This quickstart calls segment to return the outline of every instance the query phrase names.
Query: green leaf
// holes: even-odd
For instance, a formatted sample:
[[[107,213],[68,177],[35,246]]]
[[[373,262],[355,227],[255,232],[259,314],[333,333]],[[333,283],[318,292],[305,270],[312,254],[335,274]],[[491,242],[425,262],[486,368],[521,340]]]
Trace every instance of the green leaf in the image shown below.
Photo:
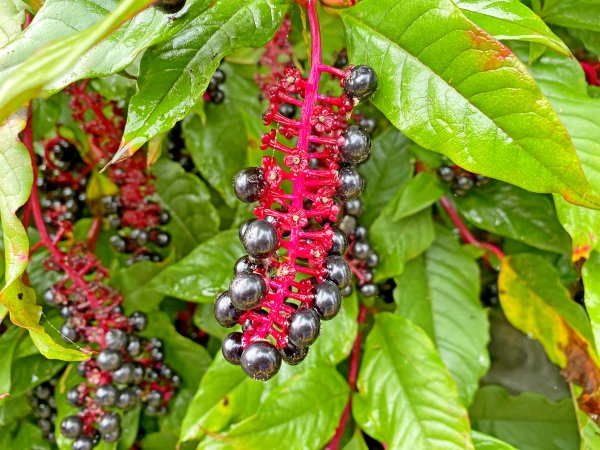
[[[381,280],[389,278],[401,273],[406,262],[420,254],[430,246],[434,238],[434,228],[429,207],[444,193],[435,176],[424,172],[414,178],[393,196],[371,227],[371,239],[375,250],[380,254],[381,262],[376,272],[376,279]]]
[[[116,288],[124,295],[124,306],[127,312],[129,313],[139,310],[147,313],[152,312],[157,310],[164,295],[156,291],[149,285],[149,281],[159,276],[166,266],[165,261],[157,264],[145,261],[121,269],[113,272],[110,281],[111,286]]]
[[[529,192],[508,184],[496,182],[492,182],[487,186],[473,190],[467,196],[455,198],[455,202],[462,215],[475,226],[491,233],[517,240],[539,249],[560,253],[568,253],[570,246],[569,237],[565,232],[558,221],[553,203],[550,197]]]
[[[442,153],[467,170],[505,181],[535,192],[556,192],[564,196],[568,201],[590,207],[600,207],[600,201],[585,179],[568,133],[524,66],[511,51],[468,20],[450,0],[417,0],[406,2],[391,0],[366,0],[354,7],[341,12],[348,39],[348,48],[352,62],[371,65],[379,75],[379,87],[372,101],[396,127],[421,146]]]
[[[490,363],[487,348],[489,340],[489,328],[487,315],[479,300],[479,269],[476,262],[456,241],[453,234],[439,226],[436,230],[436,239],[425,255],[408,263],[402,275],[396,278],[397,286],[394,293],[398,313],[423,328],[435,343],[442,359],[455,379],[461,401],[465,405],[469,404],[478,388],[479,380],[487,371]]]
[[[343,448],[343,450],[369,450],[362,433],[360,428],[356,427],[355,431],[352,438]]]
[[[527,393],[517,396],[512,396],[502,388],[497,386],[486,386],[479,390],[470,409],[470,415],[474,428],[482,432],[498,438],[514,446],[520,450],[556,450],[575,449],[579,448],[579,438],[573,405],[570,399],[565,399],[559,402],[552,402],[539,394]]]
[[[545,22],[566,27],[600,31],[600,23],[597,18],[600,17],[600,3],[596,0],[544,0],[540,15]]]
[[[600,107],[600,99],[593,99],[588,96],[584,73],[577,61],[552,54],[546,54],[533,64],[530,69],[538,84],[560,115],[561,119],[567,128],[575,145],[585,173],[594,189],[600,192],[600,117],[597,113]],[[600,226],[600,212],[571,205],[557,197],[555,201],[559,219],[572,238],[572,257],[575,262],[582,258],[586,259],[597,243]]]
[[[408,150],[410,142],[407,138],[391,126],[373,140],[371,155],[368,161],[360,166],[360,172],[367,180],[368,188],[360,195],[365,209],[360,218],[361,223],[368,225],[372,224],[381,211],[396,192],[404,186],[410,179],[413,172],[413,167],[409,160],[409,154]]]
[[[370,435],[394,449],[408,448],[431,449],[439,448],[450,449],[473,449],[466,410],[461,406],[454,383],[426,333],[411,322],[397,315],[381,312],[375,318],[375,323],[366,340],[363,359],[358,380],[358,392],[353,398],[353,410],[355,421]]]
[[[154,0],[122,0],[114,10],[103,19],[89,28],[59,40],[53,42],[35,52],[15,70],[11,72],[0,84],[0,121],[4,120],[24,103],[33,98],[44,93],[54,80],[66,74],[80,58],[96,44],[109,35],[124,22],[149,5]]]
[[[177,250],[177,254],[183,256],[202,242],[216,234],[219,229],[219,215],[210,201],[210,193],[204,183],[195,175],[186,173],[179,163],[160,159],[153,167],[153,171],[157,176],[155,184],[161,203],[165,205],[171,215],[171,220],[168,226],[174,246]]]
[[[570,35],[574,36],[582,42],[587,51],[594,53],[598,57],[600,57],[600,32],[580,29],[569,29],[568,31]]]
[[[25,20],[25,11],[23,7],[24,5],[18,0],[7,0],[0,3],[0,47],[4,46],[12,39],[22,31],[22,25]]]
[[[587,313],[589,317],[596,344],[597,347],[600,343],[600,253],[595,251],[591,253],[590,259],[583,265],[581,272],[582,279],[584,286],[584,301]]]
[[[6,121],[0,128],[0,215],[2,225],[5,256],[5,285],[0,292],[0,301],[9,310],[11,322],[19,326],[28,329],[35,344],[44,356],[51,359],[82,360],[89,357],[78,351],[66,348],[54,341],[46,332],[40,322],[42,308],[36,304],[35,292],[21,281],[29,259],[29,243],[26,231],[16,215],[17,210],[24,205],[30,194],[33,181],[33,172],[27,148],[18,140],[18,134],[25,128],[26,118],[26,111],[22,110]]]
[[[561,373],[568,381],[583,387],[586,391],[578,398],[580,408],[596,418],[600,412],[594,401],[600,394],[600,371],[594,338],[586,313],[578,304],[571,300],[568,292],[561,283],[559,272],[542,256],[522,253],[508,256],[503,260],[498,282],[501,303],[503,311],[511,324],[542,344],[550,360],[562,369]]]
[[[52,378],[64,368],[66,362],[47,359],[39,354],[13,360],[11,372],[13,381],[11,389],[11,395],[20,395],[26,393],[36,386]]]
[[[180,438],[181,442],[200,439],[207,433],[211,434],[221,432],[232,422],[241,420],[253,413],[258,406],[265,384],[257,383],[247,377],[240,367],[231,365],[219,354],[208,369],[200,384],[199,388],[189,406],[182,424]]]
[[[283,0],[250,0],[241,4],[236,0],[221,0],[213,5],[208,11],[190,22],[187,27],[178,33],[177,38],[159,45],[146,52],[141,62],[138,84],[138,93],[131,99],[123,143],[123,147],[118,154],[133,152],[153,136],[166,131],[189,113],[196,102],[200,99],[220,61],[225,55],[244,47],[259,47],[266,43],[274,34],[288,9],[288,3]]]
[[[287,450],[297,450],[322,448],[333,435],[348,399],[349,389],[345,381],[337,371],[329,368],[309,369],[291,378],[271,391],[262,401],[256,413],[233,427],[228,432],[219,434],[214,437],[225,442],[235,449],[244,450],[262,450],[266,448],[280,448],[283,441]]]
[[[516,450],[514,447],[500,440],[479,432],[477,431],[472,431],[471,435],[472,435],[473,442],[476,450]]]
[[[11,390],[12,384],[11,371],[14,352],[23,335],[23,330],[17,327],[12,327],[3,333],[0,339],[0,353],[2,356],[4,362],[0,367],[0,395],[9,393],[14,394]],[[6,399],[2,400],[0,398],[0,405],[7,400]]]
[[[158,292],[188,301],[199,302],[212,302],[217,294],[227,289],[233,276],[233,267],[236,260],[243,255],[243,248],[239,240],[237,230],[230,230],[218,234],[213,238],[201,244],[189,253],[185,258],[170,266],[152,280],[150,286]]]
[[[571,52],[565,43],[555,35],[539,16],[518,0],[458,0],[454,3],[462,10],[466,17],[499,40],[518,40],[537,43],[548,47],[558,52],[569,56]]]

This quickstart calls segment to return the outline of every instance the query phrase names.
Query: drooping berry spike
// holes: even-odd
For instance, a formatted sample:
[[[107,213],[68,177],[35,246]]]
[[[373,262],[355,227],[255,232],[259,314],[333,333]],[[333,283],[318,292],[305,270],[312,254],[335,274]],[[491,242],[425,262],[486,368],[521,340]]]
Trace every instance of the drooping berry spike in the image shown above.
[[[352,106],[375,91],[377,77],[367,65],[344,70],[322,64],[320,33],[315,1],[310,0],[307,7],[312,37],[311,66],[307,80],[297,68],[286,67],[268,91],[269,108],[263,117],[266,126],[275,123],[279,126],[263,136],[261,148],[277,150],[284,154],[284,166],[279,166],[274,157],[264,157],[262,167],[244,169],[234,179],[234,189],[237,197],[244,202],[260,202],[254,211],[256,217],[242,226],[240,236],[248,255],[236,263],[236,273],[229,290],[218,298],[214,308],[217,321],[224,326],[243,325],[243,331],[230,334],[223,343],[223,355],[234,364],[240,364],[247,374],[255,379],[268,380],[278,371],[282,359],[289,364],[298,364],[307,354],[307,349],[318,337],[321,320],[333,319],[341,305],[341,290],[351,283],[351,271],[342,256],[347,246],[346,236],[332,225],[338,221],[341,210],[340,201],[348,201],[360,194],[366,182],[352,166],[367,159],[370,148],[369,136],[362,129],[348,125]],[[339,78],[344,91],[338,98],[319,94],[319,81],[324,72]],[[283,105],[291,105],[301,111],[299,119],[281,113]],[[296,140],[295,146],[285,143]]]

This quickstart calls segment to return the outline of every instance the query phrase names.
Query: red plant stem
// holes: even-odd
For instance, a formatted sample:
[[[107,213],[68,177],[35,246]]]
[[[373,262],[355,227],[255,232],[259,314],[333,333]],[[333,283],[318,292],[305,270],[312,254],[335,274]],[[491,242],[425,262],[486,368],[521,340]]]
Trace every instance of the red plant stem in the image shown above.
[[[88,245],[89,251],[93,253],[95,250],[96,243],[100,232],[101,231],[102,219],[101,217],[94,217],[90,228],[87,235]]]
[[[351,390],[350,396],[344,410],[334,436],[326,447],[326,450],[338,450],[346,426],[350,416],[352,403],[351,404],[352,394],[356,391],[356,387],[359,366],[360,352],[363,336],[359,328],[350,357],[350,362],[348,376],[348,380]],[[365,321],[367,316],[368,310],[365,305],[361,305],[357,321],[360,327]]]
[[[448,197],[444,196],[440,200],[440,204],[458,230],[461,238],[464,242],[481,248],[492,253],[501,261],[505,256],[504,252],[498,247],[489,243],[480,241],[472,234],[452,204]]]
[[[33,145],[32,118],[32,109],[30,103],[27,123],[23,133],[23,142],[29,152],[33,171],[33,182],[30,199],[31,209],[37,229],[40,235],[40,241],[49,251],[65,274],[78,288],[87,293],[86,297],[94,309],[100,308],[101,306],[99,301],[93,293],[89,292],[88,286],[86,282],[69,264],[65,264],[64,259],[64,254],[59,250],[46,229],[40,205],[37,181],[38,172]]]

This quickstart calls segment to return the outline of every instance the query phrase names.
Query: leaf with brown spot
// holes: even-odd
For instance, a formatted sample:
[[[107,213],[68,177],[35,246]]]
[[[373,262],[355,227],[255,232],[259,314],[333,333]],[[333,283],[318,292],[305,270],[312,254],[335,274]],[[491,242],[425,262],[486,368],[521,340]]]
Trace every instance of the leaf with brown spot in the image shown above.
[[[600,415],[600,365],[591,327],[585,311],[571,299],[567,290],[561,283],[558,271],[544,258],[538,255],[525,254],[507,256],[503,261],[499,279],[500,300],[504,313],[513,326],[538,340],[544,348],[550,360],[561,368],[561,372],[567,381],[583,387],[583,393],[578,399],[579,407],[596,421]]]

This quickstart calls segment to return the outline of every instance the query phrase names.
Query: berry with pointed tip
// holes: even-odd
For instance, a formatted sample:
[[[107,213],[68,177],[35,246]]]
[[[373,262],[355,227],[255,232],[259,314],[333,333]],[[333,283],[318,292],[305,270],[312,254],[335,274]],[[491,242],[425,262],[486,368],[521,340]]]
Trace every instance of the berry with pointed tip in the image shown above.
[[[240,200],[246,203],[252,203],[258,201],[266,186],[263,169],[259,167],[249,167],[241,170],[235,177],[233,182],[235,195]]]
[[[359,66],[352,67],[349,74],[344,81],[343,87],[346,94],[351,98],[357,101],[361,101],[372,95],[376,90],[378,81],[376,73],[371,67],[364,65],[357,65]]]
[[[251,272],[244,272],[235,276],[230,285],[229,292],[229,296],[234,307],[241,310],[246,310],[255,308],[260,305],[267,294],[267,287],[263,278],[261,275]]]
[[[231,364],[238,365],[240,364],[241,357],[244,350],[243,346],[242,339],[243,334],[239,332],[233,332],[228,335],[223,341],[222,346],[222,353],[225,359],[231,363]]]
[[[72,415],[64,418],[61,423],[60,428],[61,434],[67,438],[71,439],[76,438],[81,435],[83,429],[83,425],[81,419],[76,416]]]
[[[258,341],[252,343],[243,351],[240,362],[243,369],[246,374],[254,379],[264,381],[268,380],[274,376],[278,371],[281,365],[281,355],[273,345],[267,341]]]
[[[366,186],[366,181],[358,172],[354,167],[350,166],[344,166],[338,170],[339,184],[336,190],[336,196],[343,201],[348,201],[354,199],[360,195]]]
[[[342,297],[340,290],[333,282],[326,280],[316,285],[313,305],[315,310],[323,320],[329,320],[337,315],[341,307]]]
[[[326,258],[326,265],[327,273],[325,278],[331,281],[335,284],[341,289],[343,289],[350,284],[352,278],[352,274],[350,268],[347,263],[342,257],[333,255]]]
[[[214,314],[217,321],[223,327],[229,328],[237,324],[242,314],[242,311],[233,306],[228,292],[224,292],[217,297],[214,307]]]
[[[340,150],[341,156],[346,163],[355,164],[359,164],[367,160],[370,155],[371,147],[371,141],[367,132],[357,125],[352,125],[346,129],[343,135],[344,142]]]
[[[320,321],[319,316],[314,309],[303,309],[297,311],[291,315],[288,328],[288,339],[295,345],[299,347],[306,347],[315,342],[320,332]]]
[[[284,362],[285,362],[289,365],[296,365],[303,361],[306,357],[308,353],[309,347],[298,347],[291,343],[288,338],[286,346],[278,349]]]
[[[271,256],[277,249],[279,244],[279,239],[275,227],[268,220],[256,220],[248,225],[244,233],[242,242],[246,250],[251,257],[261,259]]]

